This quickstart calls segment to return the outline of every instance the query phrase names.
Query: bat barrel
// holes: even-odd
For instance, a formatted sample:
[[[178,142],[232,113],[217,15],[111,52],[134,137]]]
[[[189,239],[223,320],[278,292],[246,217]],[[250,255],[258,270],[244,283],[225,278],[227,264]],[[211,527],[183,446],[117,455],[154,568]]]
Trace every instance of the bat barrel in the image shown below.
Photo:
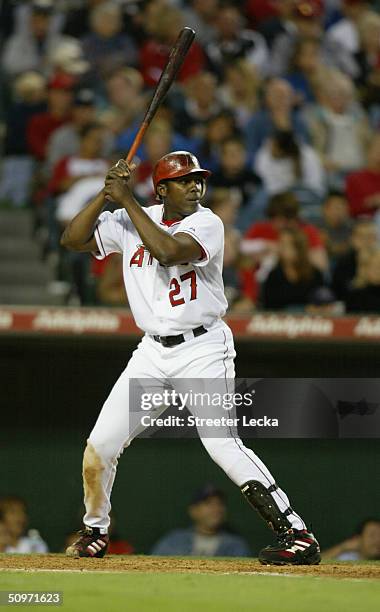
[[[144,135],[160,105],[163,101],[184,62],[185,58],[194,39],[195,35],[195,31],[191,28],[185,26],[181,31],[175,43],[172,48],[166,65],[159,79],[157,86],[147,110],[141,126],[133,142],[126,158],[127,163],[131,162],[141,142]]]

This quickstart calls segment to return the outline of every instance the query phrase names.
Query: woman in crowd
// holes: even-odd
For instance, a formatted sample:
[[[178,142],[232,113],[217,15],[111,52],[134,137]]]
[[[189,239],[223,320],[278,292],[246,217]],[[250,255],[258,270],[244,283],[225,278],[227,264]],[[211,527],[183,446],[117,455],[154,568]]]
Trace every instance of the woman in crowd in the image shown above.
[[[279,259],[278,264],[269,274],[263,285],[261,299],[264,308],[270,310],[290,309],[295,310],[303,309],[310,301],[315,290],[324,285],[321,272],[310,263],[308,252],[308,244],[307,239],[303,232],[297,229],[286,229],[281,232],[278,255]]]

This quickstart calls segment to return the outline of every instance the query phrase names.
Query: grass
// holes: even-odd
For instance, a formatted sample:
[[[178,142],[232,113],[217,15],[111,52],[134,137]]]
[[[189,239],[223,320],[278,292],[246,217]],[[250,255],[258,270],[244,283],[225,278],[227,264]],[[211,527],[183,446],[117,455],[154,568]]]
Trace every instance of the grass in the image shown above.
[[[49,591],[58,590],[63,592],[63,606],[47,608],[73,612],[89,610],[93,612],[234,612],[244,611],[287,612],[347,612],[374,612],[379,610],[380,594],[380,583],[373,580],[351,580],[307,577],[197,574],[89,573],[51,572],[47,573],[7,572],[0,573],[0,590],[27,591]],[[47,606],[33,605],[33,610],[46,610]]]

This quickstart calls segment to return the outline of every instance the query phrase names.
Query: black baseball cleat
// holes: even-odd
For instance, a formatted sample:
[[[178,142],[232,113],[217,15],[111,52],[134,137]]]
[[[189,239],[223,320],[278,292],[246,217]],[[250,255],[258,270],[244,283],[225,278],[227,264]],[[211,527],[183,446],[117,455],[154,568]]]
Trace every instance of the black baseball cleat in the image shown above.
[[[86,526],[85,529],[78,532],[80,537],[71,545],[66,550],[66,555],[73,557],[93,557],[100,558],[105,556],[109,543],[109,536],[106,534],[100,534],[99,528],[93,528]]]
[[[312,533],[305,530],[300,530],[290,529],[284,533],[277,536],[278,540],[278,545],[268,546],[259,552],[259,560],[262,564],[271,565],[315,565],[319,564],[321,560],[320,549],[318,542]]]

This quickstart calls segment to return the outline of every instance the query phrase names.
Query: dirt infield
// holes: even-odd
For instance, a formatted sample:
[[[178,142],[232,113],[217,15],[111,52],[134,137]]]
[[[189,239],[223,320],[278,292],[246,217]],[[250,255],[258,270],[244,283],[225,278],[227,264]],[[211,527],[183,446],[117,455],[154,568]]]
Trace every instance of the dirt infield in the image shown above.
[[[350,579],[380,579],[380,564],[370,563],[359,564],[349,563],[322,564],[318,566],[299,566],[293,567],[263,566],[255,559],[192,559],[139,556],[119,556],[113,555],[100,559],[83,559],[68,558],[63,555],[56,554],[44,555],[9,555],[1,554],[0,559],[0,571],[7,570],[42,571],[95,571],[118,572],[173,573],[240,573],[249,574],[270,573],[292,575],[304,575],[308,576]]]

